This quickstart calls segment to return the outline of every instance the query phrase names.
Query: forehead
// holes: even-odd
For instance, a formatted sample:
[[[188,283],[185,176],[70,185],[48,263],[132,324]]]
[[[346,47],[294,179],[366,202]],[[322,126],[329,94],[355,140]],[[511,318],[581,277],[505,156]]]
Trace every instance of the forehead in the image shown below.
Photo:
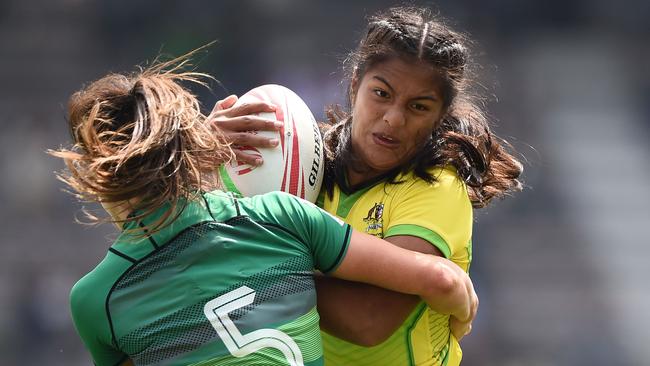
[[[362,81],[378,80],[376,81],[384,80],[390,84],[390,86],[396,89],[405,89],[412,90],[419,93],[438,93],[442,84],[442,79],[437,69],[433,66],[425,62],[418,60],[411,60],[400,58],[390,58],[390,59],[376,63],[369,68],[363,76]]]

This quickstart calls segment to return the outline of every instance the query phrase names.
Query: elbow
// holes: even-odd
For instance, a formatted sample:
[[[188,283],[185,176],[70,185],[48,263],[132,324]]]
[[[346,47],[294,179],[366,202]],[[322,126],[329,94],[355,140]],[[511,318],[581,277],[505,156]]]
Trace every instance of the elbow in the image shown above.
[[[448,264],[439,263],[435,271],[432,271],[433,277],[432,281],[439,295],[446,296],[453,296],[456,291],[460,288],[462,280],[459,277],[458,272],[454,271]]]
[[[467,300],[463,276],[464,274],[460,269],[456,270],[450,266],[455,266],[451,263],[437,263],[433,270],[429,271],[429,280],[428,284],[429,288],[424,291],[429,294],[424,298],[432,309],[440,313],[447,314],[451,314],[464,306]]]

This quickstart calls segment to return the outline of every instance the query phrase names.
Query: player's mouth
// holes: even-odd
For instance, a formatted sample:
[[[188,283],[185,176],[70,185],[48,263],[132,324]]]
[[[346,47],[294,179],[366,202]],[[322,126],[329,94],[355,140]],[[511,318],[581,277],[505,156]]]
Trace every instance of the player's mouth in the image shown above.
[[[392,149],[398,147],[400,143],[400,141],[394,137],[386,134],[380,133],[373,133],[372,136],[375,143],[381,146]]]

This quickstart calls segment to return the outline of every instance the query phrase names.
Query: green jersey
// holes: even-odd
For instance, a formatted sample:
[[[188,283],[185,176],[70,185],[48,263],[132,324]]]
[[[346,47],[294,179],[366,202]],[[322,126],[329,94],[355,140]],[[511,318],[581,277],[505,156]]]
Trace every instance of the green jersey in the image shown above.
[[[97,365],[118,365],[129,359],[137,365],[321,365],[323,361],[315,292],[312,276],[314,268],[326,273],[337,268],[345,255],[350,238],[351,227],[310,203],[280,192],[240,199],[221,192],[203,194],[203,202],[190,202],[171,225],[145,238],[139,238],[123,233],[110,248],[102,262],[75,285],[71,293],[72,316],[77,330]],[[158,217],[165,209],[145,219],[145,224]]]

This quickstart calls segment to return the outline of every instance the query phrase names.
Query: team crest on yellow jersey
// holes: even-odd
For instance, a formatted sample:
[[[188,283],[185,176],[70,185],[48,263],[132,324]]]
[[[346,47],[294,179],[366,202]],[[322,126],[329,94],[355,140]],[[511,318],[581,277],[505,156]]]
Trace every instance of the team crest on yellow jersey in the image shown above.
[[[369,210],[367,216],[363,220],[367,225],[365,231],[366,233],[377,236],[383,238],[383,216],[384,204],[381,202],[375,203],[373,207]]]

